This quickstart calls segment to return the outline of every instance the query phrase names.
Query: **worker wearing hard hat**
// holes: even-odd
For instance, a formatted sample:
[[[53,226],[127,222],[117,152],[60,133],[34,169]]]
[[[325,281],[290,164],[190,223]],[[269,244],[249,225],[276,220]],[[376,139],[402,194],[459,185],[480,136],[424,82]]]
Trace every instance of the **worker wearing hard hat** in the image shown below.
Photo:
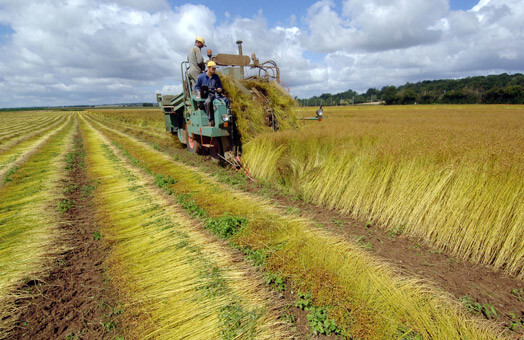
[[[190,85],[192,90],[197,80],[199,75],[205,70],[205,66],[203,58],[201,52],[201,48],[205,46],[205,41],[203,37],[197,36],[195,41],[195,45],[191,49],[188,54],[188,61],[190,65],[188,73],[190,81]]]
[[[195,88],[197,98],[206,98],[204,105],[205,109],[208,114],[210,125],[214,125],[213,101],[216,97],[221,95],[223,88],[223,86],[219,76],[216,73],[216,63],[213,61],[208,61],[207,66],[207,71],[199,75],[196,83]]]

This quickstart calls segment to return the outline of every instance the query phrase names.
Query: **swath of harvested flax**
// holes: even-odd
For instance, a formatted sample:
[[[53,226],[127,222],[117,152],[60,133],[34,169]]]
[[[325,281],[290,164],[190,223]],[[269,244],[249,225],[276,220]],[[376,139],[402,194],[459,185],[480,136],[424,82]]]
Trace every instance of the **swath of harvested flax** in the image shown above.
[[[198,338],[216,338],[220,332],[233,332],[247,338],[271,338],[279,333],[275,319],[263,302],[267,297],[261,296],[257,281],[250,280],[238,265],[232,265],[233,260],[226,250],[209,235],[200,231],[200,226],[171,207],[172,203],[162,202],[161,197],[147,186],[140,173],[136,173],[122,162],[115,152],[91,127],[85,126],[87,144],[90,149],[88,158],[92,174],[101,180],[97,194],[103,223],[112,227],[105,229],[109,239],[116,244],[111,263],[112,276],[126,298],[127,308],[135,318],[128,320],[133,326],[133,337],[153,337],[170,339],[187,337]],[[231,325],[223,322],[233,310],[241,315],[237,329],[230,329]]]
[[[53,242],[59,236],[58,227],[60,220],[60,213],[57,205],[62,194],[59,187],[65,165],[64,158],[70,147],[76,120],[70,120],[63,128],[47,140],[45,144],[27,159],[13,175],[12,181],[0,188],[0,258],[0,314],[0,338],[8,338],[15,321],[11,317],[14,306],[13,301],[19,298],[30,296],[31,292],[26,292],[17,289],[26,282],[34,285],[40,282],[52,260],[53,254],[60,251]]]

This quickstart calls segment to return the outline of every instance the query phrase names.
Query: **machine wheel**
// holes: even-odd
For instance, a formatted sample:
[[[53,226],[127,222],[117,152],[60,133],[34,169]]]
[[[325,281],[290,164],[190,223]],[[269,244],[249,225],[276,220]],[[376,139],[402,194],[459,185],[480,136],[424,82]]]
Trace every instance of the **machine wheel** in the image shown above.
[[[193,136],[196,138],[190,137],[188,134],[187,139],[187,147],[188,151],[192,153],[201,154],[202,150],[202,147],[200,141],[198,140],[199,136]]]

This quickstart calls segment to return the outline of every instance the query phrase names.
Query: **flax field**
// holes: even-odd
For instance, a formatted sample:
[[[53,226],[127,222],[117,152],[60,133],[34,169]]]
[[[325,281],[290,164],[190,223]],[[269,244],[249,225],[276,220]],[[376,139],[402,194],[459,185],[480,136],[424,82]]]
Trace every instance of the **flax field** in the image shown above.
[[[257,177],[276,182],[308,200],[382,225],[386,228],[419,237],[449,253],[478,263],[490,265],[524,279],[524,106],[479,106],[464,106],[360,107],[345,109],[326,109],[326,119],[319,124],[310,122],[297,131],[261,136],[246,146],[245,160]]]
[[[65,180],[74,137],[79,141],[85,157],[84,171],[92,186],[85,189],[94,207],[87,212],[99,227],[94,236],[109,250],[103,265],[106,280],[121,303],[121,328],[103,330],[108,339],[422,339],[505,339],[509,333],[499,324],[472,315],[448,293],[415,277],[403,275],[350,240],[319,226],[315,221],[248,189],[251,181],[231,169],[214,166],[211,172],[203,158],[187,152],[175,137],[165,131],[161,109],[120,108],[71,111],[0,112],[0,317],[0,339],[9,339],[20,324],[12,316],[19,307],[17,300],[35,293],[22,289],[29,282],[46,280],[46,274],[67,245],[60,228],[70,204]],[[442,251],[496,269],[520,279],[524,278],[524,106],[438,106],[326,108],[323,121],[300,120],[314,115],[314,109],[292,107],[274,94],[273,104],[283,130],[271,133],[258,114],[243,117],[243,161],[260,185],[285,193],[288,197],[365,220],[408,237],[416,237]],[[69,338],[82,333],[81,329],[68,332]],[[248,107],[239,100],[237,110]]]

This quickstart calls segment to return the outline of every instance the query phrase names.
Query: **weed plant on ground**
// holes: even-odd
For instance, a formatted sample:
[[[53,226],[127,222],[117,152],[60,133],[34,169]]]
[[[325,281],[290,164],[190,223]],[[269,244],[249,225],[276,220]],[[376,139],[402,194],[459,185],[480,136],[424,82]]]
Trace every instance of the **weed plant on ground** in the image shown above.
[[[524,130],[524,106],[479,106],[426,106],[366,108],[362,107],[326,108],[326,119],[321,122],[307,122],[300,130],[259,136],[244,147],[244,158],[253,175],[280,185],[289,192],[308,201],[342,211],[362,220],[367,220],[425,240],[451,255],[498,268],[524,279]],[[303,115],[314,114],[310,111],[304,111]]]
[[[175,183],[172,177],[143,173],[121,160],[119,153],[96,131],[84,121],[82,127],[87,153],[88,172],[90,177],[99,179],[99,184],[93,194],[98,209],[99,223],[104,226],[100,233],[102,239],[113,247],[108,264],[113,284],[118,287],[124,300],[129,332],[131,338],[180,339],[267,339],[284,337],[271,307],[266,304],[267,297],[241,265],[232,264],[236,262],[228,251],[203,231],[198,222],[189,218],[173,207],[173,202],[168,202],[156,191],[152,190],[152,185],[162,188]]]
[[[173,160],[168,156],[126,135],[99,123],[93,122],[96,127],[115,143],[119,145],[133,163],[154,175],[174,179],[165,186],[174,194],[182,196],[191,203],[191,209],[204,211],[210,218],[218,218],[227,213],[248,219],[248,224],[230,240],[272,272],[279,272],[292,286],[301,290],[313,292],[315,306],[325,308],[343,331],[357,338],[380,339],[419,337],[435,339],[494,339],[499,337],[499,333],[471,319],[460,311],[460,307],[444,294],[430,289],[419,282],[398,277],[386,266],[377,263],[361,250],[359,246],[348,243],[324,231],[316,229],[310,222],[297,219],[248,194],[238,192],[217,182],[208,175]]]

